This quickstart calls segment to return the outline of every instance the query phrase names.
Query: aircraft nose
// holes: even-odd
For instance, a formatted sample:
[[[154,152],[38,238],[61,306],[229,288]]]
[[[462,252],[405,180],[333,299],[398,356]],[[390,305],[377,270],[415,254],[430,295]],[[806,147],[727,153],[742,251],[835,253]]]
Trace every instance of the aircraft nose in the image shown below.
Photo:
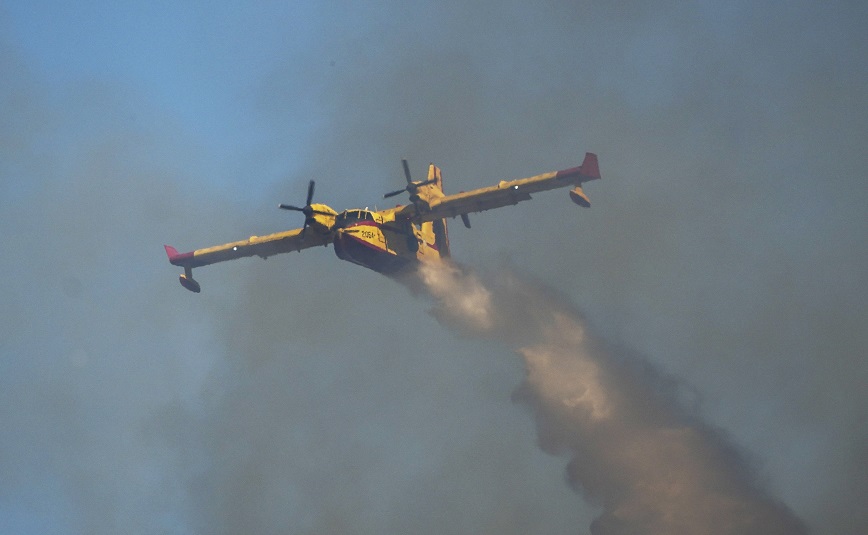
[[[335,234],[333,239],[334,243],[339,244],[345,242],[349,234],[346,233],[346,229],[342,228],[335,229]]]

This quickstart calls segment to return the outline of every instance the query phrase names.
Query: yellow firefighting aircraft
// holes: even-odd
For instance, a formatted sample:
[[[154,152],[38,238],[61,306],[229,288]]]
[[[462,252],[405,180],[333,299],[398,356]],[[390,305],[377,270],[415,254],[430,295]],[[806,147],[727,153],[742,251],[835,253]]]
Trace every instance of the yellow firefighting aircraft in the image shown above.
[[[531,198],[530,194],[560,187],[573,186],[569,193],[573,202],[583,207],[590,207],[590,201],[580,185],[584,182],[601,178],[596,154],[587,153],[581,166],[510,181],[501,181],[496,185],[450,195],[444,194],[441,172],[434,164],[429,165],[427,180],[416,182],[412,181],[407,161],[402,160],[407,185],[403,188],[383,195],[387,198],[408,192],[410,204],[384,210],[350,209],[339,213],[325,204],[312,204],[315,182],[310,180],[305,207],[280,204],[281,209],[301,212],[306,217],[302,228],[290,230],[183,253],[168,245],[164,246],[171,264],[185,268],[180,277],[181,286],[193,292],[201,292],[200,284],[191,276],[193,268],[253,255],[265,258],[274,255],[333,243],[337,257],[387,275],[396,275],[421,262],[436,262],[450,255],[446,218],[460,216],[465,226],[470,229],[468,214],[514,204]]]

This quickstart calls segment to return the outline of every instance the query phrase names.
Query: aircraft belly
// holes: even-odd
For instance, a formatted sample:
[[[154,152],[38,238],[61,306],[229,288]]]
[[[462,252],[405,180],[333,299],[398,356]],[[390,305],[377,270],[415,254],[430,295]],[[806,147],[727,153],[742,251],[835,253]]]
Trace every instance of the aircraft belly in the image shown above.
[[[412,259],[400,256],[396,254],[365,240],[344,232],[338,232],[334,240],[334,248],[337,255],[340,259],[348,261],[387,275],[399,272],[413,263]]]

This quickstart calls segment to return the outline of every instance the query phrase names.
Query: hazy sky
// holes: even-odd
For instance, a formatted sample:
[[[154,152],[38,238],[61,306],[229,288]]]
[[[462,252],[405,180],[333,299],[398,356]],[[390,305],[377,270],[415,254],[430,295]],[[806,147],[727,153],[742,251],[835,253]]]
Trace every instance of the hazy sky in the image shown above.
[[[430,160],[442,167],[447,193],[578,165],[585,151],[598,152],[603,179],[585,186],[593,208],[579,210],[562,190],[544,193],[521,205],[472,216],[473,229],[451,222],[452,255],[493,282],[516,272],[582,311],[590,330],[616,352],[647,364],[649,384],[664,376],[677,385],[677,405],[732,447],[757,487],[821,535],[868,532],[868,361],[868,36],[868,4],[861,2],[627,2],[373,3],[294,6],[283,2],[126,5],[29,1],[0,3],[0,223],[7,245],[0,259],[0,533],[588,533],[602,506],[567,480],[568,451],[543,453],[538,415],[514,393],[526,380],[523,360],[509,344],[475,337],[430,314],[431,303],[379,274],[339,261],[330,247],[263,260],[251,259],[196,270],[203,294],[185,292],[161,249],[164,242],[186,250],[295,227],[303,221],[275,205],[302,203],[308,179],[317,179],[316,200],[337,208],[386,206],[381,195],[402,185],[401,157],[420,178]]]

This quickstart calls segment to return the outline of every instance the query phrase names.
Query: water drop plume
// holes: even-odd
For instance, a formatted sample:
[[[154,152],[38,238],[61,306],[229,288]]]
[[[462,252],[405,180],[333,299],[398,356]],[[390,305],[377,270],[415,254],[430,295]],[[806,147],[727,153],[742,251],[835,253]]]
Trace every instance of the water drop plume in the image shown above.
[[[626,351],[614,350],[592,333],[579,311],[552,289],[507,270],[483,277],[457,264],[423,265],[410,285],[417,294],[427,295],[433,303],[431,312],[441,324],[466,336],[484,337],[507,345],[522,358],[527,372],[513,399],[528,406],[534,416],[540,448],[549,453],[569,457],[565,475],[570,486],[603,511],[589,526],[593,535],[648,534],[766,535],[806,533],[803,523],[784,505],[771,498],[758,483],[751,467],[721,431],[704,423],[678,400],[686,385],[657,371],[648,361]]]

